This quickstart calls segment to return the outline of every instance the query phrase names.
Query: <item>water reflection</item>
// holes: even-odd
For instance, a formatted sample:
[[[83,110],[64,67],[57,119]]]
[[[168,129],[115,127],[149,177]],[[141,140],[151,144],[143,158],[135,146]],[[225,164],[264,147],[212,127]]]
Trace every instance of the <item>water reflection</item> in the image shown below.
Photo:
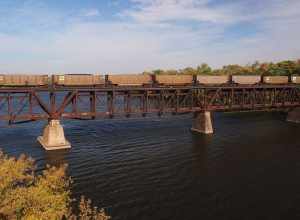
[[[70,149],[62,149],[64,150],[47,151],[45,151],[45,163],[48,165],[58,167],[65,164],[68,164],[68,161],[66,159],[67,155],[70,153]]]

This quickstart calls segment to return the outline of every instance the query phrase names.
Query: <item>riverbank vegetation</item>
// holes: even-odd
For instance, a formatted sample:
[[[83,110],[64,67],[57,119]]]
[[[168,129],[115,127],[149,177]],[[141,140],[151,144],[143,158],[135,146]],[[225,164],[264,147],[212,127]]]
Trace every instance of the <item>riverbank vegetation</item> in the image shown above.
[[[300,59],[294,61],[290,60],[278,62],[279,63],[263,63],[257,62],[243,66],[239,65],[228,65],[221,67],[223,68],[215,69],[211,68],[209,65],[204,63],[195,68],[189,67],[179,70],[163,70],[159,69],[151,72],[143,72],[146,74],[169,74],[173,75],[178,74],[201,75],[259,75],[300,75]]]
[[[71,197],[70,187],[72,183],[71,178],[66,176],[66,172],[67,166],[65,165],[57,168],[48,166],[40,175],[36,175],[34,160],[23,155],[18,158],[9,157],[0,150],[0,219],[7,220],[21,219],[28,220],[59,220],[63,219],[78,220],[107,220],[111,218],[106,215],[103,209],[99,209],[91,206],[91,201],[82,197],[78,205],[78,210],[74,211],[72,207],[76,202]]]

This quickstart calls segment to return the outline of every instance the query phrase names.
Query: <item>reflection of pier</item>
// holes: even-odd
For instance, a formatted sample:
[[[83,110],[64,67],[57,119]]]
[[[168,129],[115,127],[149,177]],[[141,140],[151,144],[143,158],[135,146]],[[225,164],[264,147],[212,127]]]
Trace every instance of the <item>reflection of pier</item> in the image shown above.
[[[28,87],[24,88],[16,87],[0,88],[0,120],[7,120],[10,124],[24,122],[28,122],[37,120],[48,119],[50,123],[46,126],[43,136],[38,139],[46,149],[50,149],[65,148],[70,146],[64,137],[63,130],[58,120],[64,118],[71,119],[86,119],[109,118],[117,116],[131,117],[140,115],[144,117],[148,114],[156,114],[161,115],[165,113],[171,113],[175,114],[186,113],[195,113],[193,125],[193,130],[204,133],[212,133],[213,130],[210,113],[214,111],[246,111],[269,110],[292,110],[300,106],[300,88],[294,85],[269,85],[237,86],[233,85],[231,86],[189,86],[167,87],[114,87],[108,88],[86,87],[35,88]],[[299,121],[299,112],[293,110],[289,119],[292,121]]]
[[[69,150],[67,149],[63,150],[55,151],[45,151],[45,155],[46,163],[47,164],[51,166],[60,167],[62,165],[68,164],[67,158],[66,158],[69,152]]]

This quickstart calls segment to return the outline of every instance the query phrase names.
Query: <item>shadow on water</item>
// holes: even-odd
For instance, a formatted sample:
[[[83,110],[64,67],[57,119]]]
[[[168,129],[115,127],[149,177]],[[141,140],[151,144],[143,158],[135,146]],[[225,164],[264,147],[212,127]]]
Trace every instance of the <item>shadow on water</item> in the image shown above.
[[[45,163],[48,165],[58,167],[62,165],[68,164],[68,160],[67,162],[66,158],[70,152],[70,149],[62,149],[64,150],[47,151],[45,151]]]
[[[207,172],[208,166],[208,150],[213,140],[213,135],[208,135],[192,132],[191,131],[192,135],[192,152],[191,152],[194,158],[196,158],[195,165],[195,166],[199,172],[200,169],[203,172]]]

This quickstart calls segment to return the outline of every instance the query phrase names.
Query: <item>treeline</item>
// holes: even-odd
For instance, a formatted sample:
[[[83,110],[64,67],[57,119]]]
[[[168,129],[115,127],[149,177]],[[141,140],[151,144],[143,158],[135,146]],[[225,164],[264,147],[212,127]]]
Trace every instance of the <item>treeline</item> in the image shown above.
[[[300,75],[300,58],[299,60],[293,61],[289,60],[276,63],[259,63],[258,61],[252,64],[247,65],[243,66],[235,64],[233,65],[226,65],[219,69],[215,69],[211,68],[208,64],[204,63],[200,65],[196,68],[188,67],[184,69],[178,70],[164,70],[158,69],[151,72],[144,72],[144,74],[155,74],[159,75],[164,74],[169,74],[174,75],[178,74],[199,75]]]

